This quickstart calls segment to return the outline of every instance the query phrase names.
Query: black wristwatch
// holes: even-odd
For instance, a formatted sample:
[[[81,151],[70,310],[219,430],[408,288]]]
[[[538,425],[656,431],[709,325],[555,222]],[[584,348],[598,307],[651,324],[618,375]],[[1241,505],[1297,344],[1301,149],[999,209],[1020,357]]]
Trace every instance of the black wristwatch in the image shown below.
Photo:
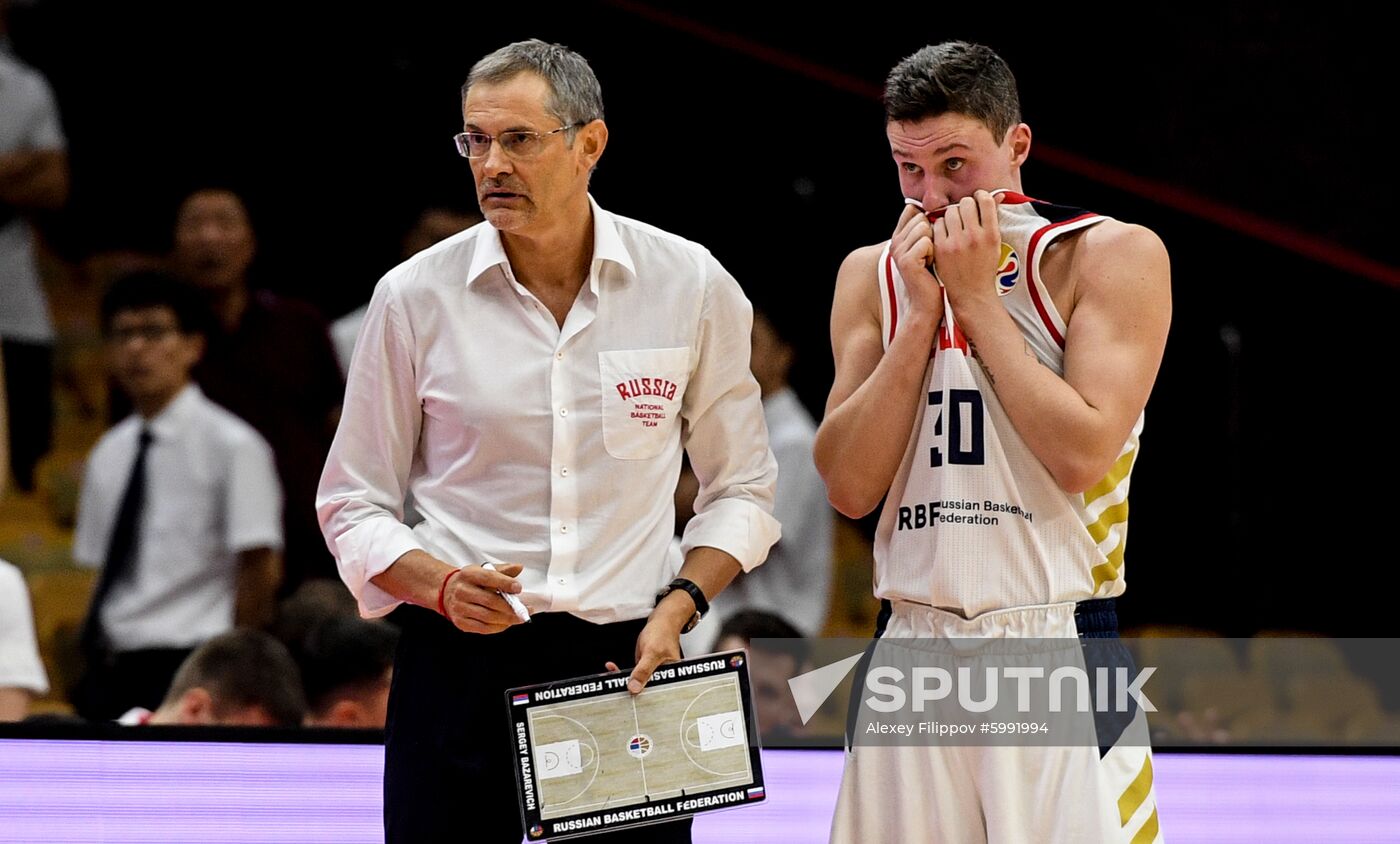
[[[708,601],[699,586],[692,581],[684,578],[677,578],[656,594],[656,605],[670,593],[678,588],[690,594],[697,610],[681,630],[682,633],[690,632],[699,622],[709,608]]]

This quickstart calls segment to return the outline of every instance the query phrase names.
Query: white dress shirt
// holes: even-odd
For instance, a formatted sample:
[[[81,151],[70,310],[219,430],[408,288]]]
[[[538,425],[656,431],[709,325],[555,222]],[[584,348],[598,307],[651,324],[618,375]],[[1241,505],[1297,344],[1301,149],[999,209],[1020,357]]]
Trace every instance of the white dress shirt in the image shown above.
[[[760,564],[780,532],[772,511],[776,465],[768,446],[757,384],[748,369],[751,308],[734,280],[703,247],[644,224],[610,214],[590,201],[595,228],[591,270],[561,328],[544,305],[514,278],[498,232],[486,222],[438,243],[390,271],[376,286],[350,368],[341,421],[316,500],[323,530],[343,576],[367,617],[382,616],[401,603],[369,581],[407,551],[421,549],[457,567],[488,561],[523,564],[521,598],[532,612],[566,611],[598,623],[645,617],[654,606],[654,594],[676,574],[666,550],[674,527],[673,494],[684,446],[701,481],[695,516],[684,535],[684,550],[706,545],[731,553],[747,571]],[[410,493],[422,520],[411,528],[403,524],[404,497]]]
[[[0,688],[18,688],[27,690],[39,697],[49,691],[46,673],[38,650],[28,590],[22,574],[17,568],[4,560],[0,560]]]
[[[54,336],[49,309],[35,261],[31,229],[23,218],[9,209],[0,214],[0,334],[11,340],[34,344],[52,345]],[[0,155],[35,150],[65,150],[66,142],[52,92],[45,78],[36,70],[20,62],[9,52],[7,39],[0,34]]]
[[[232,628],[239,552],[257,548],[282,548],[282,496],[270,447],[251,426],[207,398],[195,385],[189,384],[148,425],[153,438],[147,452],[146,491],[137,536],[137,558],[129,576],[112,585],[101,611],[103,629],[115,650],[193,647]],[[133,414],[106,432],[88,457],[78,513],[72,554],[80,565],[97,569],[104,564],[120,504],[134,464],[143,419]]]

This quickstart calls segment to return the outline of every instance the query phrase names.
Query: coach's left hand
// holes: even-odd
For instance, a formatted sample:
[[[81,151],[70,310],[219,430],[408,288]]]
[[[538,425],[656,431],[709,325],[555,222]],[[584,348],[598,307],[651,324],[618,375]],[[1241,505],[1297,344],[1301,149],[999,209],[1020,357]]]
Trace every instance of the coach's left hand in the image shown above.
[[[694,604],[683,591],[677,590],[668,595],[653,611],[646,625],[638,637],[635,654],[636,664],[629,677],[628,690],[631,694],[638,694],[650,680],[653,672],[663,663],[677,661],[681,658],[679,637],[682,629],[694,612]],[[610,672],[620,670],[616,663],[610,661],[605,664]]]

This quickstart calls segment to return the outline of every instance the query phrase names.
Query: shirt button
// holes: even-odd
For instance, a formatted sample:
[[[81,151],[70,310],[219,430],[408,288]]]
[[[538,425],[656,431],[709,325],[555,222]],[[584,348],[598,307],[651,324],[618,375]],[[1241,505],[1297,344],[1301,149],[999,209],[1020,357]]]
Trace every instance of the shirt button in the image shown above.
[[[559,414],[561,417],[565,417],[569,414],[567,408],[559,408]]]
[[[568,467],[563,467],[560,471],[561,476],[567,477],[569,473]]]
[[[556,353],[556,359],[558,360],[562,360],[565,354],[561,351]]]
[[[566,534],[568,531],[568,526],[566,525],[561,525],[560,528],[560,532]]]
[[[558,582],[561,586],[562,585],[566,584],[567,580],[566,578],[560,577],[562,578],[558,578]]]

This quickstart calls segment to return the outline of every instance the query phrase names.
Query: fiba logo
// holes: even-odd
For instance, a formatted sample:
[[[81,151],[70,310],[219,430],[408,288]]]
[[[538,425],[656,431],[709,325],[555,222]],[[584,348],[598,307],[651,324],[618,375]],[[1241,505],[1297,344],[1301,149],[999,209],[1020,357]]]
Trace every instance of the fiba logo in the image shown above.
[[[996,288],[999,296],[1005,296],[1014,289],[1018,282],[1020,275],[1020,266],[1019,257],[1013,248],[1008,244],[1003,242],[1001,246],[1001,255],[996,280]]]

